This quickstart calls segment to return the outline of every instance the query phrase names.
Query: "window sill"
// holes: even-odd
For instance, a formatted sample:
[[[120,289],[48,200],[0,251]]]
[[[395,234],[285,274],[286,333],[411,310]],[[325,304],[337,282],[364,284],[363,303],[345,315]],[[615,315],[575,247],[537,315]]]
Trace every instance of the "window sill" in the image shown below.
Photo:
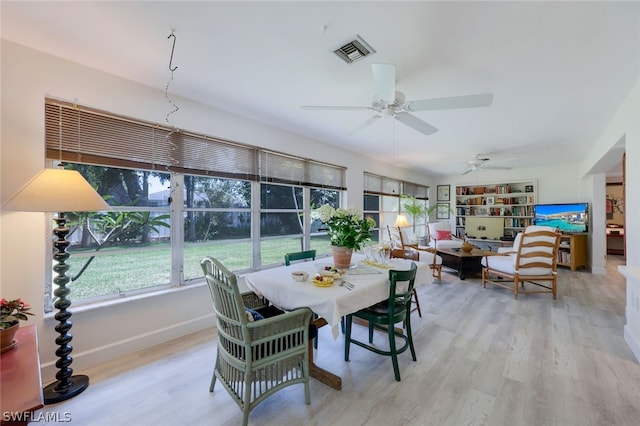
[[[204,286],[206,286],[206,280],[199,280],[188,285],[177,286],[155,291],[141,293],[133,295],[125,296],[118,298],[85,303],[86,304],[71,305],[69,309],[72,313],[76,313],[92,311],[99,309],[107,308],[135,301],[149,299],[169,294],[173,294],[179,292],[186,291]],[[54,307],[52,311],[44,314],[44,320],[53,320],[57,311]]]

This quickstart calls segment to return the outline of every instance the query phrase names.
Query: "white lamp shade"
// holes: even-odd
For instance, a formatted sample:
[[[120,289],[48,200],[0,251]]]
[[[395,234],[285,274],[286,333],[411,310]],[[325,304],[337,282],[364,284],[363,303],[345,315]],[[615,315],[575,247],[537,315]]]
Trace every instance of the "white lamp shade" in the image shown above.
[[[410,225],[406,217],[403,213],[399,213],[396,219],[394,226],[397,227],[401,228],[402,227],[409,227]]]
[[[59,169],[44,169],[35,176],[26,184],[10,199],[4,204],[3,209],[21,211],[44,212],[66,212],[111,210],[111,208],[106,202],[78,171]]]

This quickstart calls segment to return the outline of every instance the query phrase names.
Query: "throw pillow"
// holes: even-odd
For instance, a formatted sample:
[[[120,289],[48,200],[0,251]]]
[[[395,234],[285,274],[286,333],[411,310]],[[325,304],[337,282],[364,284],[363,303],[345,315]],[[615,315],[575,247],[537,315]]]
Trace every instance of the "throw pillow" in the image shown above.
[[[251,322],[261,320],[265,317],[258,312],[252,309],[248,308],[245,307],[245,311],[247,318],[248,321]]]
[[[451,240],[451,232],[446,230],[437,230],[436,233],[436,239],[439,240]]]

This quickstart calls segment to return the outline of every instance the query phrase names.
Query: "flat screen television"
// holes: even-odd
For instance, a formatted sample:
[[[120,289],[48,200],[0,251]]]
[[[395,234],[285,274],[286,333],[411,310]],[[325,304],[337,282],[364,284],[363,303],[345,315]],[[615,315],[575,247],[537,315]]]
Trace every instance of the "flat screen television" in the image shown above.
[[[562,233],[584,233],[588,232],[588,203],[565,203],[563,204],[538,204],[534,205],[534,224],[538,225],[549,226],[559,229]]]

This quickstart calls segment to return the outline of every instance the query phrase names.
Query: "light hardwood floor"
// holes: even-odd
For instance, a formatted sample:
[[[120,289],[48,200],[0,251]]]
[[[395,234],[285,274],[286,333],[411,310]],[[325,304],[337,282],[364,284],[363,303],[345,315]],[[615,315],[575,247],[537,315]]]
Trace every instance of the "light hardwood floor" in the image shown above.
[[[401,382],[395,382],[390,360],[352,345],[350,362],[343,362],[343,340],[333,340],[329,329],[321,329],[317,363],[343,377],[343,391],[335,391],[311,378],[311,406],[305,405],[302,385],[291,386],[263,402],[250,414],[250,424],[263,426],[302,425],[635,425],[640,424],[640,367],[623,339],[625,282],[616,269],[621,260],[615,258],[608,262],[607,276],[561,270],[558,299],[554,302],[549,295],[522,295],[516,302],[511,291],[498,288],[482,289],[479,277],[460,281],[454,274],[443,272],[443,283],[421,285],[418,290],[423,313],[420,319],[415,311],[412,317],[418,362],[413,362],[408,351],[400,356]],[[220,385],[210,394],[208,388],[215,357],[215,330],[211,329],[81,372],[90,376],[92,384],[84,393],[66,402],[46,407],[41,412],[70,413],[73,425],[239,425],[242,413]],[[364,327],[357,330],[365,336]]]

